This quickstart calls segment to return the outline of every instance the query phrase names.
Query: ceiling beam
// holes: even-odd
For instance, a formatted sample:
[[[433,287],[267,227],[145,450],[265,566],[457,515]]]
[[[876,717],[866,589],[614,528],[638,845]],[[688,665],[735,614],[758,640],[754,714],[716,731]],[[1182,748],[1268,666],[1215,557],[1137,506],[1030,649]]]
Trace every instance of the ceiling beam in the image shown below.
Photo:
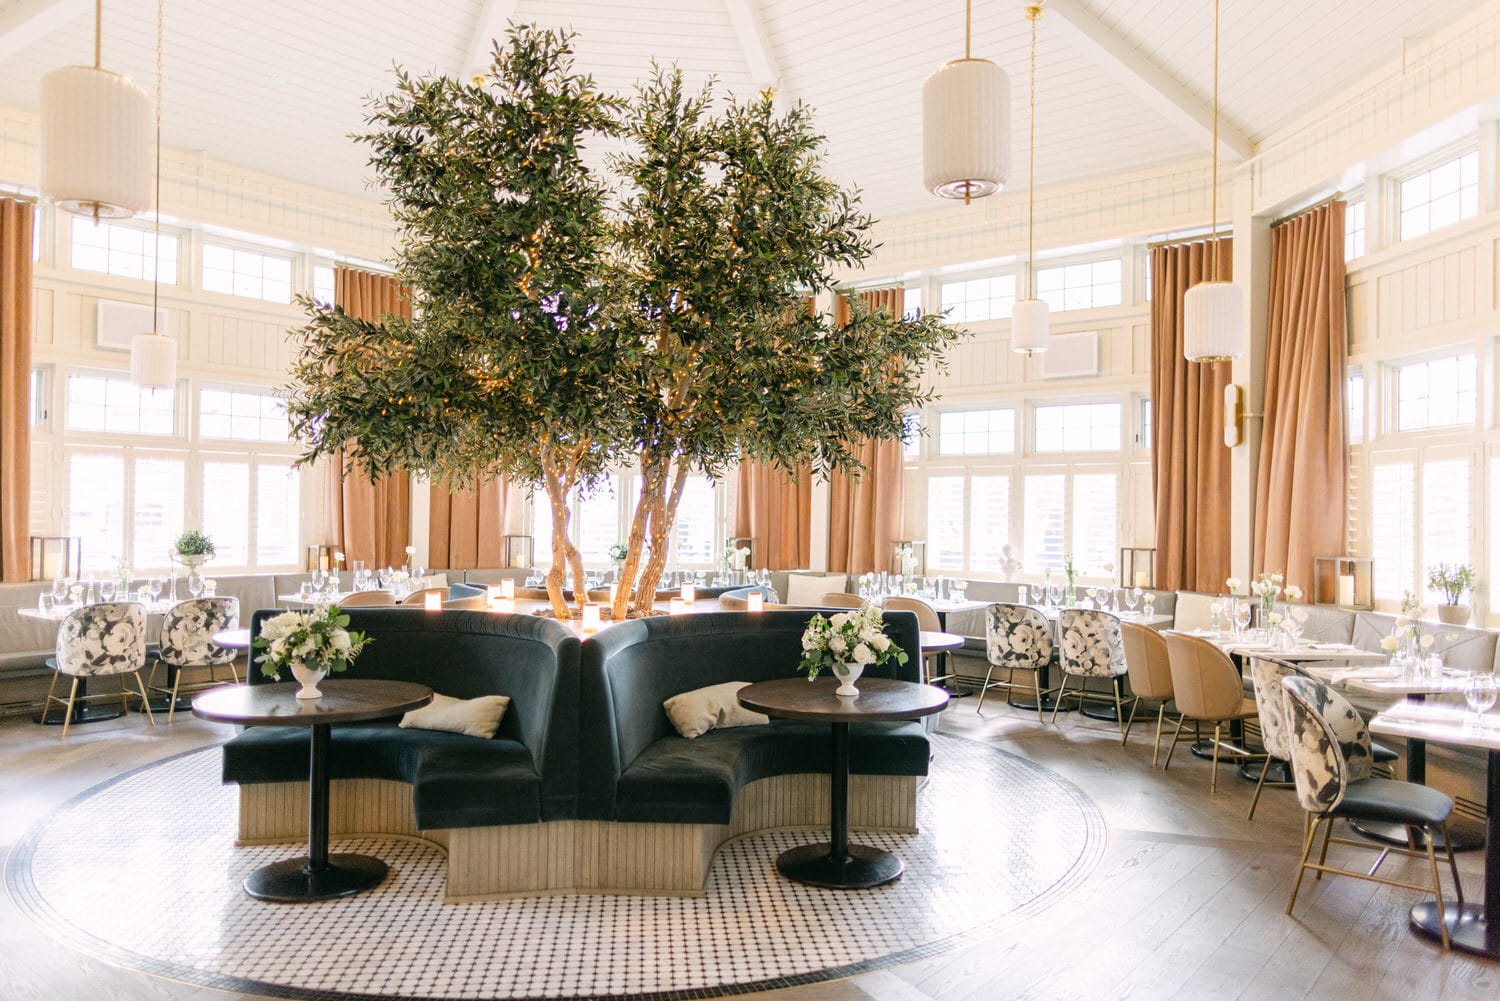
[[[726,8],[753,81],[759,90],[772,90],[777,92],[777,104],[784,105],[788,97],[781,92],[781,72],[771,46],[760,9],[758,0],[725,0]]]
[[[475,76],[489,69],[492,64],[492,52],[494,39],[503,39],[518,4],[518,0],[485,0],[473,33],[470,38],[458,78],[461,82],[468,82]]]
[[[1118,79],[1207,149],[1212,145],[1213,117],[1212,105],[1203,101],[1180,84],[1159,66],[1148,59],[1134,46],[1100,21],[1081,0],[1046,0],[1045,11],[1055,16],[1060,31],[1092,62]],[[1221,119],[1218,125],[1220,157],[1238,160],[1250,159],[1254,147],[1245,135]]]
[[[0,14],[0,57],[7,57],[39,41],[56,30],[87,12],[92,7],[88,0],[23,0]]]

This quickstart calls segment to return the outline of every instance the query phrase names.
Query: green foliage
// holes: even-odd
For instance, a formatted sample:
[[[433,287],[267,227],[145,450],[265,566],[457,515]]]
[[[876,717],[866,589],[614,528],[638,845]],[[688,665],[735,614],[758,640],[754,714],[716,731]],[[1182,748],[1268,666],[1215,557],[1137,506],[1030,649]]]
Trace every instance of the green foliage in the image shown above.
[[[903,665],[908,662],[908,654],[884,633],[883,614],[878,607],[867,604],[857,610],[839,613],[827,618],[818,613],[810,619],[802,637],[803,656],[798,669],[806,672],[810,680],[814,680],[823,668],[841,664],[881,665],[892,659]]]
[[[216,548],[211,539],[200,530],[191,529],[183,532],[174,543],[174,549],[178,554],[186,556],[200,556],[211,557],[215,555]]]
[[[1464,593],[1472,590],[1477,586],[1473,566],[1462,564],[1450,564],[1440,563],[1428,568],[1428,586],[1430,590],[1443,592],[1448,605],[1458,605]]]
[[[345,671],[366,645],[375,641],[362,632],[347,630],[352,619],[335,604],[324,609],[311,611],[288,611],[266,620],[253,642],[254,649],[262,652],[255,659],[265,677],[280,681],[280,670],[297,661],[312,669],[337,673]]]

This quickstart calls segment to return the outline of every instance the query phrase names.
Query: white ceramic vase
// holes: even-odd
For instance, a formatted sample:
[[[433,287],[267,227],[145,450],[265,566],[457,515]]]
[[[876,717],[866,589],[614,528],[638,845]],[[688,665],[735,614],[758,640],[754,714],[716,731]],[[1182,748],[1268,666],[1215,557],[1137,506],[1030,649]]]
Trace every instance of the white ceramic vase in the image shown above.
[[[856,663],[837,663],[832,666],[832,671],[840,683],[834,692],[837,696],[850,698],[858,696],[859,692],[854,684],[862,674],[864,665]]]
[[[322,698],[322,694],[316,687],[327,674],[326,669],[313,669],[299,662],[291,662],[290,667],[293,676],[302,686],[296,693],[296,698],[311,700]]]

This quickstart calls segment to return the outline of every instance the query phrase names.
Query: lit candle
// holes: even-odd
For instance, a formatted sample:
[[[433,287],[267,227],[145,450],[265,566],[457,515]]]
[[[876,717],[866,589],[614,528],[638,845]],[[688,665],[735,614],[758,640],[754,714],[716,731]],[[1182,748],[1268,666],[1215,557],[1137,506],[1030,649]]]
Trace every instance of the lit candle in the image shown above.
[[[515,596],[515,583],[513,579],[506,579],[501,582],[500,589],[500,595],[505,598],[513,599]]]
[[[424,597],[424,609],[429,612],[434,611],[440,611],[442,607],[442,596],[436,592],[429,592]]]
[[[759,612],[763,611],[764,605],[764,596],[760,591],[755,591],[748,594],[747,599],[747,610],[751,612]]]
[[[1353,606],[1355,598],[1355,579],[1353,575],[1340,575],[1338,579],[1337,598],[1337,604],[1343,606]]]
[[[598,631],[601,627],[601,612],[599,603],[590,601],[585,603],[582,607],[582,629],[584,633],[592,633]]]
[[[1150,579],[1147,571],[1137,571],[1135,575],[1135,586],[1141,588],[1150,588]]]
[[[687,604],[682,598],[679,597],[670,599],[669,606],[669,611],[671,615],[681,615],[687,612]]]
[[[515,610],[515,599],[500,596],[492,598],[490,605],[491,611],[501,613],[513,613]]]
[[[683,583],[681,586],[681,599],[685,604],[690,605],[694,602],[695,596],[695,585],[692,583]]]

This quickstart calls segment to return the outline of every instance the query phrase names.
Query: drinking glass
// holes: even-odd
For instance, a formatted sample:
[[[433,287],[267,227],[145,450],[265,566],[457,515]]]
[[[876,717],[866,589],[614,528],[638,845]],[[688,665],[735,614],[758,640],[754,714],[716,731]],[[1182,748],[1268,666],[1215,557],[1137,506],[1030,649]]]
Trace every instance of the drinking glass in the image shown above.
[[[53,614],[55,605],[55,600],[50,591],[43,591],[38,593],[38,611],[45,615],[49,616]]]
[[[162,579],[159,577],[148,577],[144,585],[144,590],[146,595],[150,601],[154,602],[160,594],[162,587]]]
[[[52,583],[51,593],[55,603],[60,604],[66,599],[71,581],[66,577],[56,577]]]
[[[1018,587],[1018,603],[1024,605],[1029,603],[1030,593],[1028,588],[1025,584]]]
[[[204,586],[204,578],[200,575],[196,573],[191,573],[188,578],[187,583],[189,594],[195,599],[201,596]]]
[[[1237,601],[1234,610],[1234,620],[1237,636],[1242,638],[1249,626],[1253,610],[1251,603],[1247,601]]]
[[[1085,592],[1091,607],[1097,607],[1098,587],[1088,587]]]
[[[953,583],[952,590],[953,600],[956,602],[962,602],[966,600],[966,591],[968,584],[967,580],[957,579]]]
[[[310,604],[314,595],[315,587],[312,581],[305,581],[299,584],[298,595],[299,601],[306,604]]]
[[[1125,602],[1129,611],[1134,613],[1139,603],[1143,593],[1142,589],[1138,587],[1125,590]]]
[[[1473,729],[1480,730],[1484,727],[1483,715],[1495,704],[1497,697],[1497,681],[1491,673],[1474,673],[1469,676],[1464,687],[1464,697],[1469,707],[1475,714],[1472,724]]]
[[[1048,599],[1048,603],[1055,608],[1061,605],[1063,594],[1063,585],[1059,583],[1047,585]]]
[[[101,601],[105,602],[109,602],[113,600],[115,596],[117,587],[116,581],[112,579],[107,579],[100,582],[99,589],[99,596]]]

